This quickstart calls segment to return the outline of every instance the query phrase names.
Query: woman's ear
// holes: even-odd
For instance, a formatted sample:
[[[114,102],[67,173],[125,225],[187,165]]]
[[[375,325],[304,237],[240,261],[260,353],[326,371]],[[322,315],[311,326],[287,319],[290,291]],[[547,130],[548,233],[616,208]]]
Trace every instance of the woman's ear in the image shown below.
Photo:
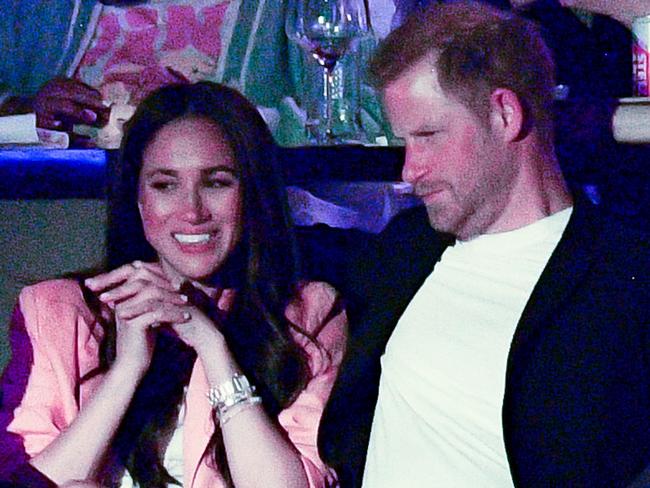
[[[521,139],[524,135],[525,111],[518,95],[510,89],[500,88],[496,88],[490,96],[490,122],[492,129],[502,134],[504,142],[511,142]]]

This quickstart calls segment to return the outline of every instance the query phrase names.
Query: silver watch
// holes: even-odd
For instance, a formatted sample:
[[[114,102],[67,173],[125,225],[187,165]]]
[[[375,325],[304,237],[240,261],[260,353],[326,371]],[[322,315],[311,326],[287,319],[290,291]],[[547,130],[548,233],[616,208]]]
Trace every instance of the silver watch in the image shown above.
[[[210,405],[220,413],[237,404],[250,399],[254,397],[255,387],[251,385],[245,375],[241,374],[235,374],[228,380],[219,385],[210,388],[207,394]]]

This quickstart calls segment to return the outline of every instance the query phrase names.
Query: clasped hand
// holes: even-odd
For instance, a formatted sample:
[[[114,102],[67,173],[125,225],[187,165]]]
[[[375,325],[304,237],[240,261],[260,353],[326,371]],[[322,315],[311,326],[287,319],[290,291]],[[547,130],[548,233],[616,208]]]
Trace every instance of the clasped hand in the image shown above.
[[[153,353],[156,333],[161,326],[169,326],[189,346],[195,349],[200,356],[203,349],[218,346],[224,347],[225,341],[216,324],[195,306],[188,301],[188,297],[179,291],[182,283],[170,281],[159,264],[136,261],[85,281],[86,286],[98,295],[99,300],[113,311],[117,327],[116,364],[123,365],[142,374],[148,369]]]

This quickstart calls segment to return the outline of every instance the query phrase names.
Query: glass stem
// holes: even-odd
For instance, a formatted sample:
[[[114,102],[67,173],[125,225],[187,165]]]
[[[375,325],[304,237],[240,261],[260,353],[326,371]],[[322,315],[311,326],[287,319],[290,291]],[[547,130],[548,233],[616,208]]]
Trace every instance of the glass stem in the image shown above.
[[[333,74],[334,66],[330,66],[325,68],[326,80],[325,86],[326,94],[326,129],[325,134],[327,143],[331,143],[335,138],[333,130],[333,119],[332,121],[333,113],[332,93],[333,89]]]

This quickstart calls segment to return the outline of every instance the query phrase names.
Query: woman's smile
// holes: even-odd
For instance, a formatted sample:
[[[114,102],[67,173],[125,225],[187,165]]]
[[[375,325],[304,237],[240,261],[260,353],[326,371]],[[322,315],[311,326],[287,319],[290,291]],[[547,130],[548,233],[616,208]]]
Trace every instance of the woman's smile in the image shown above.
[[[171,235],[177,241],[180,251],[187,254],[215,253],[217,241],[216,238],[216,233],[175,233]]]

